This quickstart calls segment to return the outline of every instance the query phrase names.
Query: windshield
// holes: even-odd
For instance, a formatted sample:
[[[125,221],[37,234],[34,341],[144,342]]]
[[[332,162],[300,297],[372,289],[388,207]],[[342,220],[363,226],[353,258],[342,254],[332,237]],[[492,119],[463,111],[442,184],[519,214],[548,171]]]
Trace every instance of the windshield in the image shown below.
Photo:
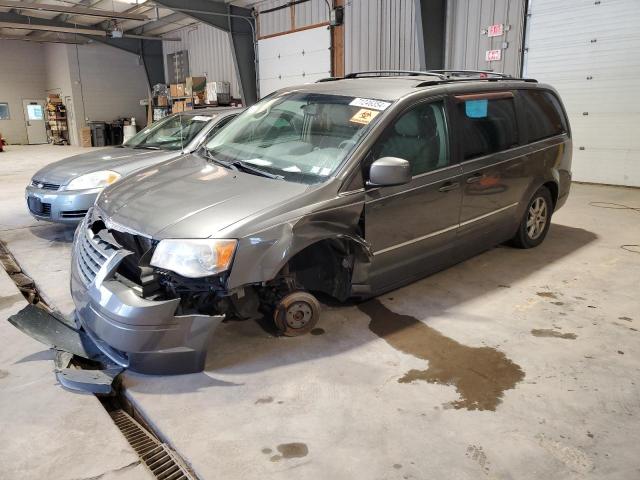
[[[208,156],[216,161],[239,166],[249,166],[251,171],[260,170],[287,180],[308,183],[321,182],[335,171],[381,112],[389,106],[389,102],[344,96],[308,93],[292,93],[283,95],[267,97],[246,111],[205,145]]]
[[[141,131],[122,145],[133,148],[141,148],[171,150],[178,150],[189,144],[213,117],[211,116],[189,115],[172,115],[152,124]]]

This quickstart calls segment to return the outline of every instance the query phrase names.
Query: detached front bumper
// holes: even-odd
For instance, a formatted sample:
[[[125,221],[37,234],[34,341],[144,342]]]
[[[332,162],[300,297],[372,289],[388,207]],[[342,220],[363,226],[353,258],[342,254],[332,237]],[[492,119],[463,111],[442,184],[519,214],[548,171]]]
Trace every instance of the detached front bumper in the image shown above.
[[[103,353],[118,365],[140,373],[155,374],[179,374],[199,372],[204,369],[209,338],[224,316],[191,315],[183,316],[175,315],[179,300],[153,301],[141,298],[132,289],[114,278],[118,265],[129,252],[119,250],[98,259],[94,266],[96,271],[94,279],[88,278],[86,262],[91,262],[99,250],[87,252],[86,242],[97,245],[82,226],[77,231],[74,247],[71,272],[71,292],[76,308],[77,318],[85,331]],[[98,264],[103,259],[105,263]]]
[[[25,198],[29,212],[35,219],[60,223],[75,224],[82,220],[86,213],[91,208],[102,189],[95,189],[75,191],[53,190],[49,190],[39,189],[29,184],[25,190]]]

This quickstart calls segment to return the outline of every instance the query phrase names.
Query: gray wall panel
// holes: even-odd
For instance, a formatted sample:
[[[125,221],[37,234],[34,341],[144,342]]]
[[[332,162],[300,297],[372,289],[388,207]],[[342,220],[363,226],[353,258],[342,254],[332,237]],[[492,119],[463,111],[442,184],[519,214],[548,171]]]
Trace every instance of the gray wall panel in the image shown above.
[[[519,76],[521,68],[522,41],[526,0],[449,0],[447,26],[446,67],[454,69],[472,69],[497,71]],[[481,32],[491,25],[501,23],[510,29],[501,36],[495,37],[489,37]],[[485,56],[486,50],[502,49],[502,57],[501,61],[485,62]],[[504,42],[508,45],[503,47]]]
[[[400,69],[415,70],[422,69],[424,62],[421,57],[422,28],[415,0],[348,0],[345,9],[345,73],[379,69]]]
[[[259,32],[260,36],[265,36],[284,32],[291,29],[291,15],[289,7],[279,10],[259,15],[258,19],[259,25]],[[286,4],[289,0],[268,0],[255,5],[254,7],[258,12],[266,10]],[[300,6],[295,6],[297,10]]]

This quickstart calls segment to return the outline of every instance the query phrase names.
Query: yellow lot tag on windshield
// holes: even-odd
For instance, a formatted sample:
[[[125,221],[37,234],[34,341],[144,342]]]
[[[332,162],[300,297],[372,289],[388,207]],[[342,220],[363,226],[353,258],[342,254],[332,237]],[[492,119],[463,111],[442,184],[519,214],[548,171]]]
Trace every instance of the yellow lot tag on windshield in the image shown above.
[[[381,112],[372,110],[362,108],[349,120],[352,122],[362,124],[367,124]]]

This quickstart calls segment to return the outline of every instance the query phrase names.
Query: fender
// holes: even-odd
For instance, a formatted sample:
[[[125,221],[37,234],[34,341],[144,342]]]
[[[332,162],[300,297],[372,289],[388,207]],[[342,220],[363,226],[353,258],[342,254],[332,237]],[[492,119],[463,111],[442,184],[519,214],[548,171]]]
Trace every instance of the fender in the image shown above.
[[[368,264],[373,260],[373,253],[369,244],[359,233],[359,222],[365,202],[346,206],[342,208],[314,213],[297,219],[279,224],[252,235],[239,239],[238,245],[231,272],[226,285],[229,290],[249,284],[256,284],[272,280],[295,255],[308,247],[324,240],[347,240],[356,245],[357,263]]]

